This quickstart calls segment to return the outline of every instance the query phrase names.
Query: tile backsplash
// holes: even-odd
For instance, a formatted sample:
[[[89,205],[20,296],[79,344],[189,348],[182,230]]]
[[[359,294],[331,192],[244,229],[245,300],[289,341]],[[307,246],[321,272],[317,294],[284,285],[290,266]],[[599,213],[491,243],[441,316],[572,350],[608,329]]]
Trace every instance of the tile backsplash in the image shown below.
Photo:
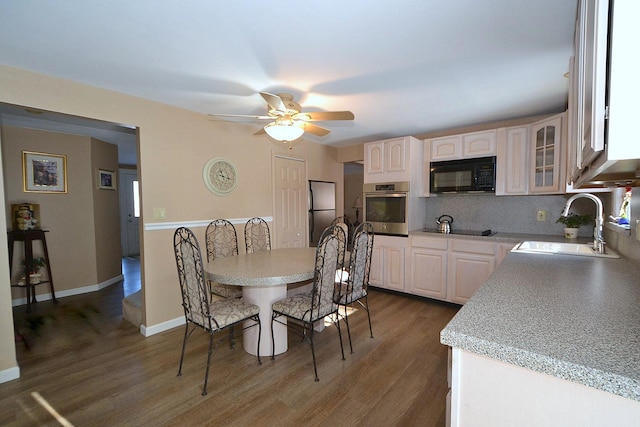
[[[452,228],[481,230],[490,229],[495,232],[552,235],[563,235],[563,225],[556,223],[570,195],[518,196],[470,195],[446,195],[424,199],[427,214],[425,220],[426,227],[437,227],[436,219],[443,214],[451,215],[453,219]],[[586,214],[595,215],[596,209],[593,201],[586,199],[578,199],[572,204],[571,211],[580,214]],[[587,237],[593,235],[593,226],[589,225],[581,227],[579,236]],[[603,199],[605,218],[610,211],[609,199],[606,195]],[[546,211],[546,220],[541,222],[537,221],[537,213],[540,209]]]

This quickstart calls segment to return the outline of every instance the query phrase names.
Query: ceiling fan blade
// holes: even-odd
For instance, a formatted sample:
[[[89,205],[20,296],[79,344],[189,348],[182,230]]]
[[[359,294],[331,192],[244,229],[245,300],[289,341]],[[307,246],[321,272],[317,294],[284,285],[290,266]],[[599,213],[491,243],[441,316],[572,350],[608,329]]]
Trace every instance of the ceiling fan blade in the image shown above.
[[[318,136],[324,136],[330,133],[330,130],[324,128],[304,121],[297,121],[295,124],[296,127],[299,127],[305,130],[305,131]]]
[[[266,134],[266,130],[265,132],[264,128],[265,127],[261,128],[256,132],[252,135],[261,135]]]
[[[294,116],[295,119],[298,119],[310,121],[318,121],[341,120],[354,120],[354,114],[349,111],[335,111],[331,112],[309,112],[299,113]]]
[[[226,118],[240,118],[244,119],[265,120],[273,120],[273,117],[269,116],[246,115],[227,114],[208,114],[208,116],[212,118],[214,120],[217,118],[225,119]]]
[[[267,103],[271,109],[279,111],[286,111],[287,107],[283,101],[279,96],[264,92],[260,92],[260,94]]]

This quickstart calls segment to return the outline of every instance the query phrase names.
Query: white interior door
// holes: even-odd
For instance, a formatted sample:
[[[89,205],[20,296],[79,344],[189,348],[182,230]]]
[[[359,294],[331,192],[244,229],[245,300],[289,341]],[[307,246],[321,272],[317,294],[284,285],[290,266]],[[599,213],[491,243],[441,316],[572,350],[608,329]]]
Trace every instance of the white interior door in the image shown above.
[[[274,162],[274,192],[275,214],[275,248],[307,247],[307,203],[306,164],[304,160],[276,156]]]
[[[137,170],[127,169],[120,169],[119,174],[119,185],[121,225],[121,234],[122,250],[123,256],[139,255],[140,251],[139,236],[139,218],[140,214],[139,203],[139,190],[137,174]]]

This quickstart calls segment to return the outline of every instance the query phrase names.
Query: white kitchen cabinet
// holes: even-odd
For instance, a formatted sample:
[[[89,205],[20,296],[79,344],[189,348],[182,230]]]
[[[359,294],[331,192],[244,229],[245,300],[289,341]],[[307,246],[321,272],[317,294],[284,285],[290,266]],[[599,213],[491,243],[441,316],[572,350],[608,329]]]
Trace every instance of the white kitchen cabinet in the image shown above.
[[[422,147],[422,142],[412,137],[404,137],[368,143],[364,144],[365,150],[365,166],[364,183],[397,182],[406,181],[410,182],[420,180],[419,186],[422,187],[422,160],[423,156]]]
[[[384,172],[384,153],[385,147],[384,142],[373,142],[365,144],[365,172],[367,175],[376,174],[380,174]]]
[[[385,142],[385,172],[406,172],[408,165],[408,161],[407,157],[409,150],[408,145],[404,138],[400,139],[395,139]]]
[[[496,196],[509,195],[528,195],[529,167],[529,126],[522,126],[503,129],[498,130],[496,169]]]
[[[450,250],[448,256],[448,299],[452,302],[463,304],[467,302],[489,277],[495,269],[496,262],[495,251],[495,244],[491,242],[482,242],[474,240],[462,240],[452,239],[450,243]]]
[[[489,131],[484,131],[465,134],[462,135],[463,151],[463,158],[485,157],[490,156],[496,156],[496,148],[497,130],[487,130]]]
[[[453,160],[462,158],[462,139],[461,135],[454,135],[440,138],[434,138],[430,140],[431,150],[431,161]]]
[[[376,242],[378,235],[374,239],[374,245],[372,251],[370,274],[369,281],[370,279],[370,285],[381,287],[384,287],[383,284],[384,271],[383,266],[383,248],[380,244]]]
[[[570,166],[576,166],[571,170],[575,188],[580,188],[591,182],[623,182],[634,179],[640,166],[640,145],[632,138],[637,132],[637,102],[640,97],[640,86],[637,82],[637,41],[640,37],[640,27],[637,22],[637,17],[640,12],[640,1],[619,1],[608,11],[611,2],[604,0],[580,0],[576,37],[576,53],[574,67],[574,77],[571,82],[570,112],[574,122],[570,141],[570,154],[578,158],[570,159]],[[608,93],[608,105],[605,105],[606,93]]]
[[[405,254],[408,247],[408,238],[404,237],[399,237],[376,235],[374,239],[370,276],[370,285],[403,292],[405,291]]]
[[[496,256],[496,262],[495,267],[497,268],[502,262],[513,248],[516,245],[513,243],[497,243],[496,246],[496,252],[495,250]]]
[[[437,238],[430,238],[421,236],[412,238],[410,253],[410,271],[409,290],[411,294],[419,295],[436,299],[445,300],[447,296],[447,239]]]
[[[406,286],[406,292],[435,299],[462,304],[466,303],[484,283],[504,259],[515,244],[474,239],[438,237],[420,234],[411,236],[410,247],[408,251],[408,259],[406,268],[409,273]],[[374,276],[372,263],[371,277]],[[378,275],[383,278],[381,270]]]
[[[563,162],[563,113],[537,122],[530,125],[530,161],[529,194],[551,194],[564,193],[566,188],[565,175],[565,168]]]
[[[572,115],[575,128],[572,134],[574,147],[570,150],[576,157],[576,166],[582,168],[588,165],[604,150],[605,142],[605,111],[607,60],[607,36],[609,16],[609,1],[605,0],[579,0],[575,38],[573,75],[570,83],[572,87],[570,91],[574,101]]]
[[[480,157],[495,156],[497,149],[497,132],[494,128],[493,130],[475,132],[430,139],[431,151],[431,161],[455,160],[459,159]]]
[[[421,197],[430,197],[430,173],[431,151],[431,140],[427,139],[423,141],[423,155],[422,180],[422,192]]]

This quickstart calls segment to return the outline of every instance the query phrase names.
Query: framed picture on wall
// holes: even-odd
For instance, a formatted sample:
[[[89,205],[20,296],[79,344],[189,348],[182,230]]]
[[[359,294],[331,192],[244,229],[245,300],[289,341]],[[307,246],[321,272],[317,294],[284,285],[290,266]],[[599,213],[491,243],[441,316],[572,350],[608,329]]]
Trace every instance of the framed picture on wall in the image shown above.
[[[67,180],[66,155],[51,154],[38,152],[22,151],[23,169],[23,192],[29,192],[52,193],[67,193]]]
[[[115,172],[106,170],[98,169],[98,175],[97,179],[98,183],[98,188],[100,189],[115,190],[116,188],[115,176]]]

